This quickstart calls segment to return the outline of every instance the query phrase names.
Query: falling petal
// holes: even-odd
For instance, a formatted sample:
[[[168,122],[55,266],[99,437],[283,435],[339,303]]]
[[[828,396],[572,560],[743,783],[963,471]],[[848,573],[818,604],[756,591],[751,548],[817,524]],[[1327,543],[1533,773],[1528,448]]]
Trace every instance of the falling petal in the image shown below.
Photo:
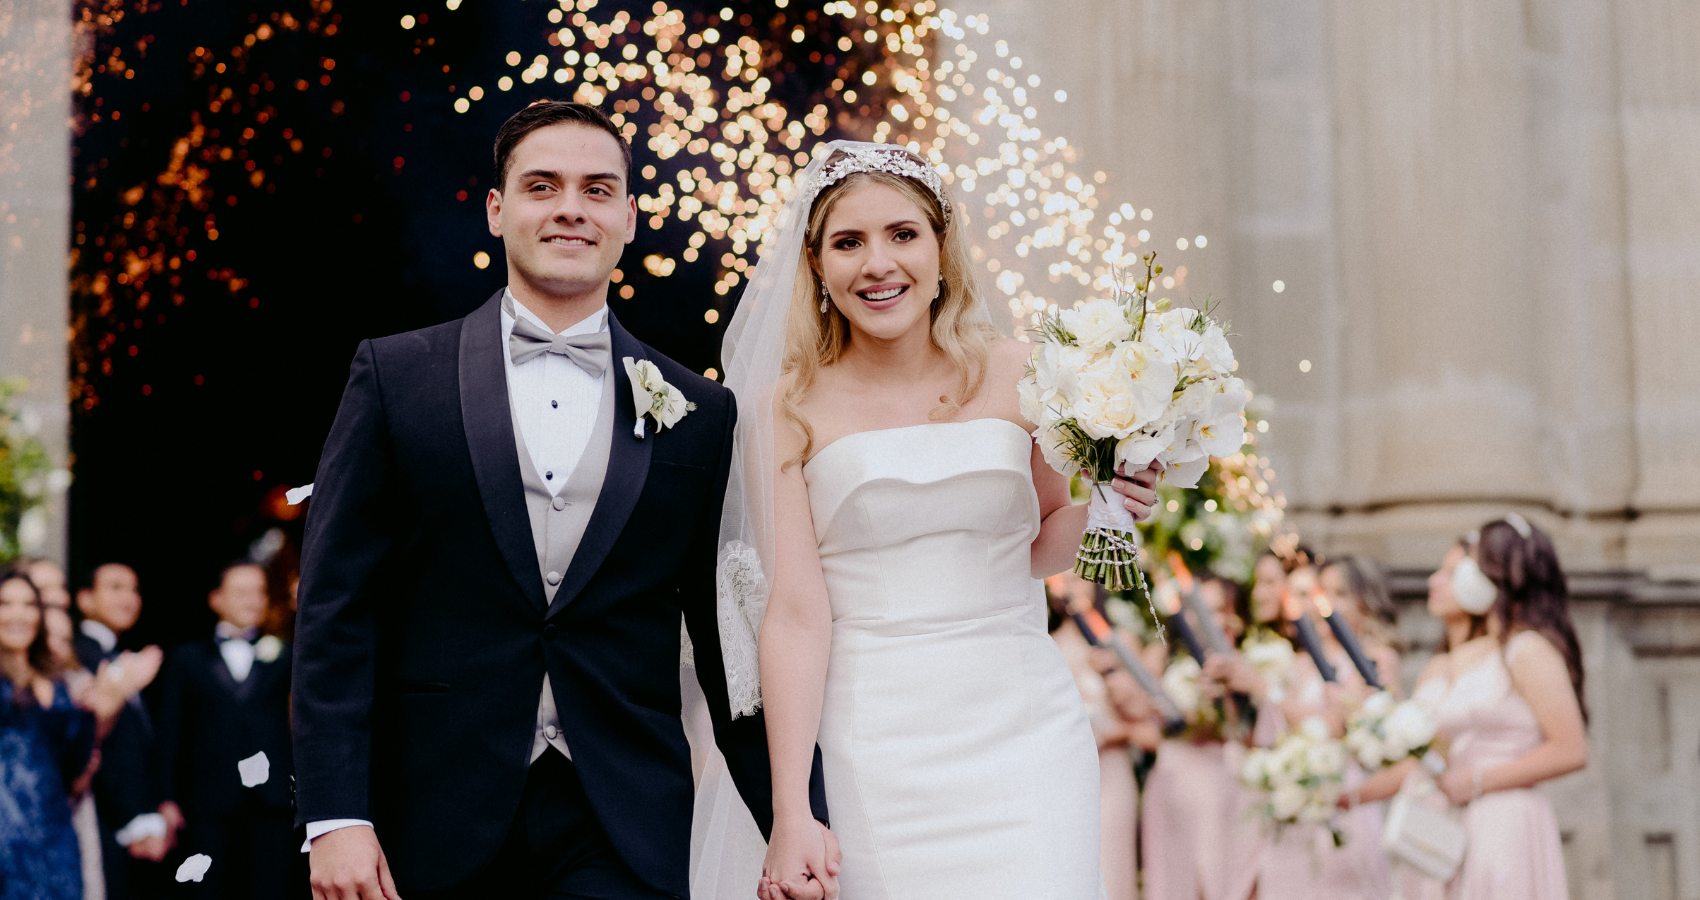
[[[186,859],[178,868],[174,879],[180,884],[188,881],[201,882],[212,862],[211,857],[204,854],[196,854]]]
[[[269,759],[262,750],[253,756],[238,762],[238,768],[243,786],[251,788],[266,783],[269,779]]]

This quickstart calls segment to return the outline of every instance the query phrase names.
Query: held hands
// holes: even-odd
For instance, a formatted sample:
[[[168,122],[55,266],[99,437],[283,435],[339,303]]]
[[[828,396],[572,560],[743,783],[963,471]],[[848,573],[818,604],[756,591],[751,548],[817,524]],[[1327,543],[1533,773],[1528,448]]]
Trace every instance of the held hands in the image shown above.
[[[1164,469],[1160,462],[1154,461],[1145,468],[1130,475],[1119,473],[1112,479],[1111,485],[1114,491],[1123,495],[1124,506],[1136,521],[1144,522],[1152,516],[1157,501],[1156,484]]]
[[[361,825],[340,828],[326,833],[313,840],[310,849],[310,879],[314,900],[401,900],[384,854],[372,828]]]
[[[761,880],[758,884],[756,894],[758,900],[836,900],[839,892],[837,880],[842,858],[836,836],[825,825],[814,819],[797,819],[787,822],[775,821]]]

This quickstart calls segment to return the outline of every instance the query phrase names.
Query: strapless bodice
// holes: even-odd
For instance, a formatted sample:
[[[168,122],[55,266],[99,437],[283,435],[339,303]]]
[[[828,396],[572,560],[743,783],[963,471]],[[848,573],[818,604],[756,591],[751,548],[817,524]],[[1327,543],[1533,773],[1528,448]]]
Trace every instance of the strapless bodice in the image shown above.
[[[1036,582],[1030,576],[1030,547],[1039,530],[1039,511],[1030,468],[1031,439],[1022,427],[1003,419],[977,419],[958,423],[937,423],[849,434],[824,448],[803,467],[819,548],[836,621],[877,618],[898,629],[905,623],[924,628],[1033,603]],[[944,592],[928,589],[947,568],[953,583]]]

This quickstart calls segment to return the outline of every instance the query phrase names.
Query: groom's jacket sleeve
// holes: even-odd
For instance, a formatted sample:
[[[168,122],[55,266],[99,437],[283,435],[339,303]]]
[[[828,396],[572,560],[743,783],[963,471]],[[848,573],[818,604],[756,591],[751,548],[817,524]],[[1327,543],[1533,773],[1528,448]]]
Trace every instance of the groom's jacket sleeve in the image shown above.
[[[730,774],[765,839],[770,836],[772,824],[771,773],[765,722],[761,713],[732,720],[716,612],[716,567],[719,545],[720,503],[709,503],[690,550],[691,558],[681,569],[681,603],[693,647],[695,669],[709,707],[717,745],[726,759]],[[733,454],[737,409],[731,403],[726,419],[722,451],[711,498],[724,498]],[[810,783],[810,803],[815,819],[829,824],[820,751],[816,748]]]
[[[297,824],[342,818],[370,819],[371,716],[375,689],[375,585],[396,533],[390,517],[394,459],[385,419],[382,390],[371,341],[363,341],[355,354],[347,387],[321,457],[306,523],[299,586],[293,705]]]

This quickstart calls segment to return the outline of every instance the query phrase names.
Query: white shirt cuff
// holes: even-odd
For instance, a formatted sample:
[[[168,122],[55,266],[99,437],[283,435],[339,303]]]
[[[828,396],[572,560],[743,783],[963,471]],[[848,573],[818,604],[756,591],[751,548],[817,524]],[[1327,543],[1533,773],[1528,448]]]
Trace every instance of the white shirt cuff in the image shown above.
[[[127,847],[137,841],[151,837],[165,838],[168,831],[166,820],[163,815],[157,812],[139,814],[115,834],[115,840],[121,846]]]
[[[309,852],[313,840],[329,832],[343,828],[357,826],[373,827],[372,823],[366,820],[356,819],[334,819],[311,822],[305,826],[306,838],[300,852],[305,853]]]

